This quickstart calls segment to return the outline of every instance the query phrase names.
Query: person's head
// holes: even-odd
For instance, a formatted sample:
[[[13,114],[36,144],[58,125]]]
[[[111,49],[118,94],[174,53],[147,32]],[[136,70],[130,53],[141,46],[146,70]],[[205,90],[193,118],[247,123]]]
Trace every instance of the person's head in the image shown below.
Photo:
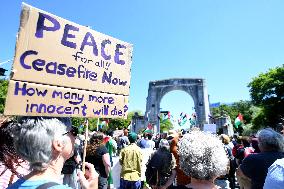
[[[224,144],[229,144],[230,143],[230,139],[228,135],[222,134],[221,133],[220,138]]]
[[[148,133],[147,137],[150,141],[151,140],[153,135],[150,133]]]
[[[159,145],[159,149],[164,150],[168,150],[169,152],[170,146],[168,140],[164,139],[161,139]]]
[[[128,136],[129,131],[127,130],[129,129],[124,129],[123,132],[124,136]]]
[[[284,150],[284,140],[283,135],[282,135],[270,128],[266,128],[259,131],[257,135],[258,137],[259,147],[261,151],[276,151],[283,152]]]
[[[241,142],[244,147],[249,147],[250,145],[250,138],[247,136],[241,136],[240,138]]]
[[[130,143],[135,143],[137,140],[137,134],[133,132],[132,132],[128,134],[128,138]]]
[[[88,143],[86,151],[87,155],[94,155],[96,154],[96,150],[98,147],[103,145],[104,138],[104,134],[100,132],[98,133],[93,134],[91,138],[90,139],[89,143]]]
[[[145,132],[143,134],[143,138],[146,139],[148,134],[149,133]]]
[[[64,161],[71,157],[73,155],[75,138],[76,132],[72,127],[70,118],[40,117],[21,117],[18,124],[16,124],[13,132],[14,136],[14,142],[15,148],[17,152],[21,157],[29,162],[31,170],[42,171],[46,170],[51,164],[59,162],[63,165]]]
[[[107,135],[113,137],[114,133],[114,131],[112,130],[108,130],[107,133]]]
[[[166,139],[168,134],[167,132],[164,132],[160,134],[160,138],[162,139]]]
[[[0,119],[0,162],[4,165],[13,173],[17,175],[18,175],[15,165],[23,161],[18,155],[13,145],[14,139],[13,141],[12,131],[15,124],[13,124],[14,122],[11,117],[3,116],[1,116]]]
[[[226,174],[227,168],[229,161],[222,143],[217,136],[197,130],[193,130],[186,134],[181,139],[178,144],[178,152],[180,160],[180,167],[186,175],[190,176],[193,178],[201,180],[209,180],[214,179],[219,176]]]

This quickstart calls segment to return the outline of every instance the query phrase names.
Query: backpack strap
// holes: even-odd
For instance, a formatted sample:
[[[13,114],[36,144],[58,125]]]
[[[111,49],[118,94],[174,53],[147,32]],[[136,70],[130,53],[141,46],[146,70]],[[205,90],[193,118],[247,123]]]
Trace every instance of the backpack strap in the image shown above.
[[[49,182],[45,183],[41,185],[40,185],[35,189],[46,189],[56,185],[60,185],[58,183],[54,182]]]

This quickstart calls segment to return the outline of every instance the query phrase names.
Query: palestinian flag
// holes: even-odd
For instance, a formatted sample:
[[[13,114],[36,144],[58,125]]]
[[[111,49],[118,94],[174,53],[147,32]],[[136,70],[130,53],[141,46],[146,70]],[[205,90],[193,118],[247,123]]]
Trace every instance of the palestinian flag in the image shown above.
[[[153,127],[151,123],[148,123],[148,125],[146,129],[143,131],[147,133],[152,133],[152,131]]]
[[[237,128],[242,125],[243,121],[243,115],[240,113],[239,113],[235,120],[235,123],[234,121],[235,128]]]

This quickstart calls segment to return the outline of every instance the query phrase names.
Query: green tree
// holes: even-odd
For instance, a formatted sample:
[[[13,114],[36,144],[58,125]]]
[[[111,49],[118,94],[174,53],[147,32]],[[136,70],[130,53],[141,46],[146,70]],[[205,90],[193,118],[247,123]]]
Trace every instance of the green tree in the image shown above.
[[[110,119],[109,120],[108,126],[103,128],[103,130],[105,130],[112,129],[110,130],[122,129],[127,128],[130,124],[132,120],[132,118],[137,111],[138,115],[143,115],[142,112],[143,111],[137,110],[136,111],[132,111],[128,112],[127,119],[118,118],[114,118]]]
[[[259,74],[258,76],[252,79],[248,86],[250,89],[250,94],[253,104],[262,108],[260,113],[258,115],[253,121],[255,127],[259,128],[267,126],[271,127],[276,128],[277,124],[284,120],[284,115],[284,65],[281,66],[271,69],[270,68],[268,72]]]
[[[219,107],[213,108],[211,110],[214,117],[229,116],[232,118],[236,113],[237,112],[233,112],[231,107],[230,106],[225,104],[221,104]]]
[[[233,103],[232,107],[233,111],[232,118],[235,119],[239,112],[240,113],[243,115],[244,123],[247,124],[251,123],[252,119],[253,111],[253,107],[251,101],[242,101],[241,99],[241,101]]]
[[[131,119],[126,119],[117,118],[113,119],[110,119],[109,123],[108,125],[109,129],[115,130],[116,128],[118,129],[122,129],[126,128],[130,125],[131,121]]]
[[[170,131],[168,130],[173,129],[173,125],[169,119],[164,119],[163,121],[162,116],[159,117],[161,117],[160,120],[160,132]]]
[[[143,114],[141,110],[136,110],[128,112],[127,119],[132,119],[132,117],[136,114],[134,113],[138,113],[138,115],[142,116]]]
[[[85,122],[85,118],[73,117],[71,118],[72,124],[73,126],[80,127],[80,125],[81,125]],[[97,118],[88,118],[89,124],[89,130],[92,131],[96,130],[97,124]]]
[[[0,80],[0,114],[3,114],[4,112],[6,98],[8,89],[8,80]]]
[[[251,102],[249,101],[242,101],[242,100],[238,102],[235,102],[231,105],[229,105],[223,104],[216,108],[212,108],[212,112],[214,117],[227,116],[229,116],[230,117],[232,121],[234,121],[239,112],[240,113],[243,115],[244,121],[247,124],[251,123],[252,119],[253,111],[253,107]]]

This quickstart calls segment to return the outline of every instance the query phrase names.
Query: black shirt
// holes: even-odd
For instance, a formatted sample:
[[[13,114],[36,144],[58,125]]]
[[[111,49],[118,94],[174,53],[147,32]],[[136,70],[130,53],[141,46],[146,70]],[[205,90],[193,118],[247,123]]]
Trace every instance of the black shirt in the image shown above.
[[[68,159],[65,161],[62,169],[62,173],[65,174],[72,174],[76,168],[77,162],[76,164],[75,157],[78,156],[78,149],[76,148],[75,147],[73,156]]]
[[[92,163],[93,164],[95,169],[99,174],[102,177],[106,178],[108,177],[105,171],[105,167],[103,161],[103,155],[107,153],[108,153],[108,152],[107,148],[103,145],[99,147],[98,147],[95,152],[95,155],[91,156],[92,155],[87,155],[86,158],[86,162]]]
[[[189,188],[183,185],[179,185],[177,186],[171,187],[171,189],[192,189],[194,188]]]
[[[263,153],[256,154],[252,154],[246,157],[243,161],[240,167],[242,171],[247,177],[251,178],[252,189],[256,189],[263,188],[263,187],[268,170],[269,167],[278,159],[280,159],[284,157],[284,156],[283,152],[261,152]]]

